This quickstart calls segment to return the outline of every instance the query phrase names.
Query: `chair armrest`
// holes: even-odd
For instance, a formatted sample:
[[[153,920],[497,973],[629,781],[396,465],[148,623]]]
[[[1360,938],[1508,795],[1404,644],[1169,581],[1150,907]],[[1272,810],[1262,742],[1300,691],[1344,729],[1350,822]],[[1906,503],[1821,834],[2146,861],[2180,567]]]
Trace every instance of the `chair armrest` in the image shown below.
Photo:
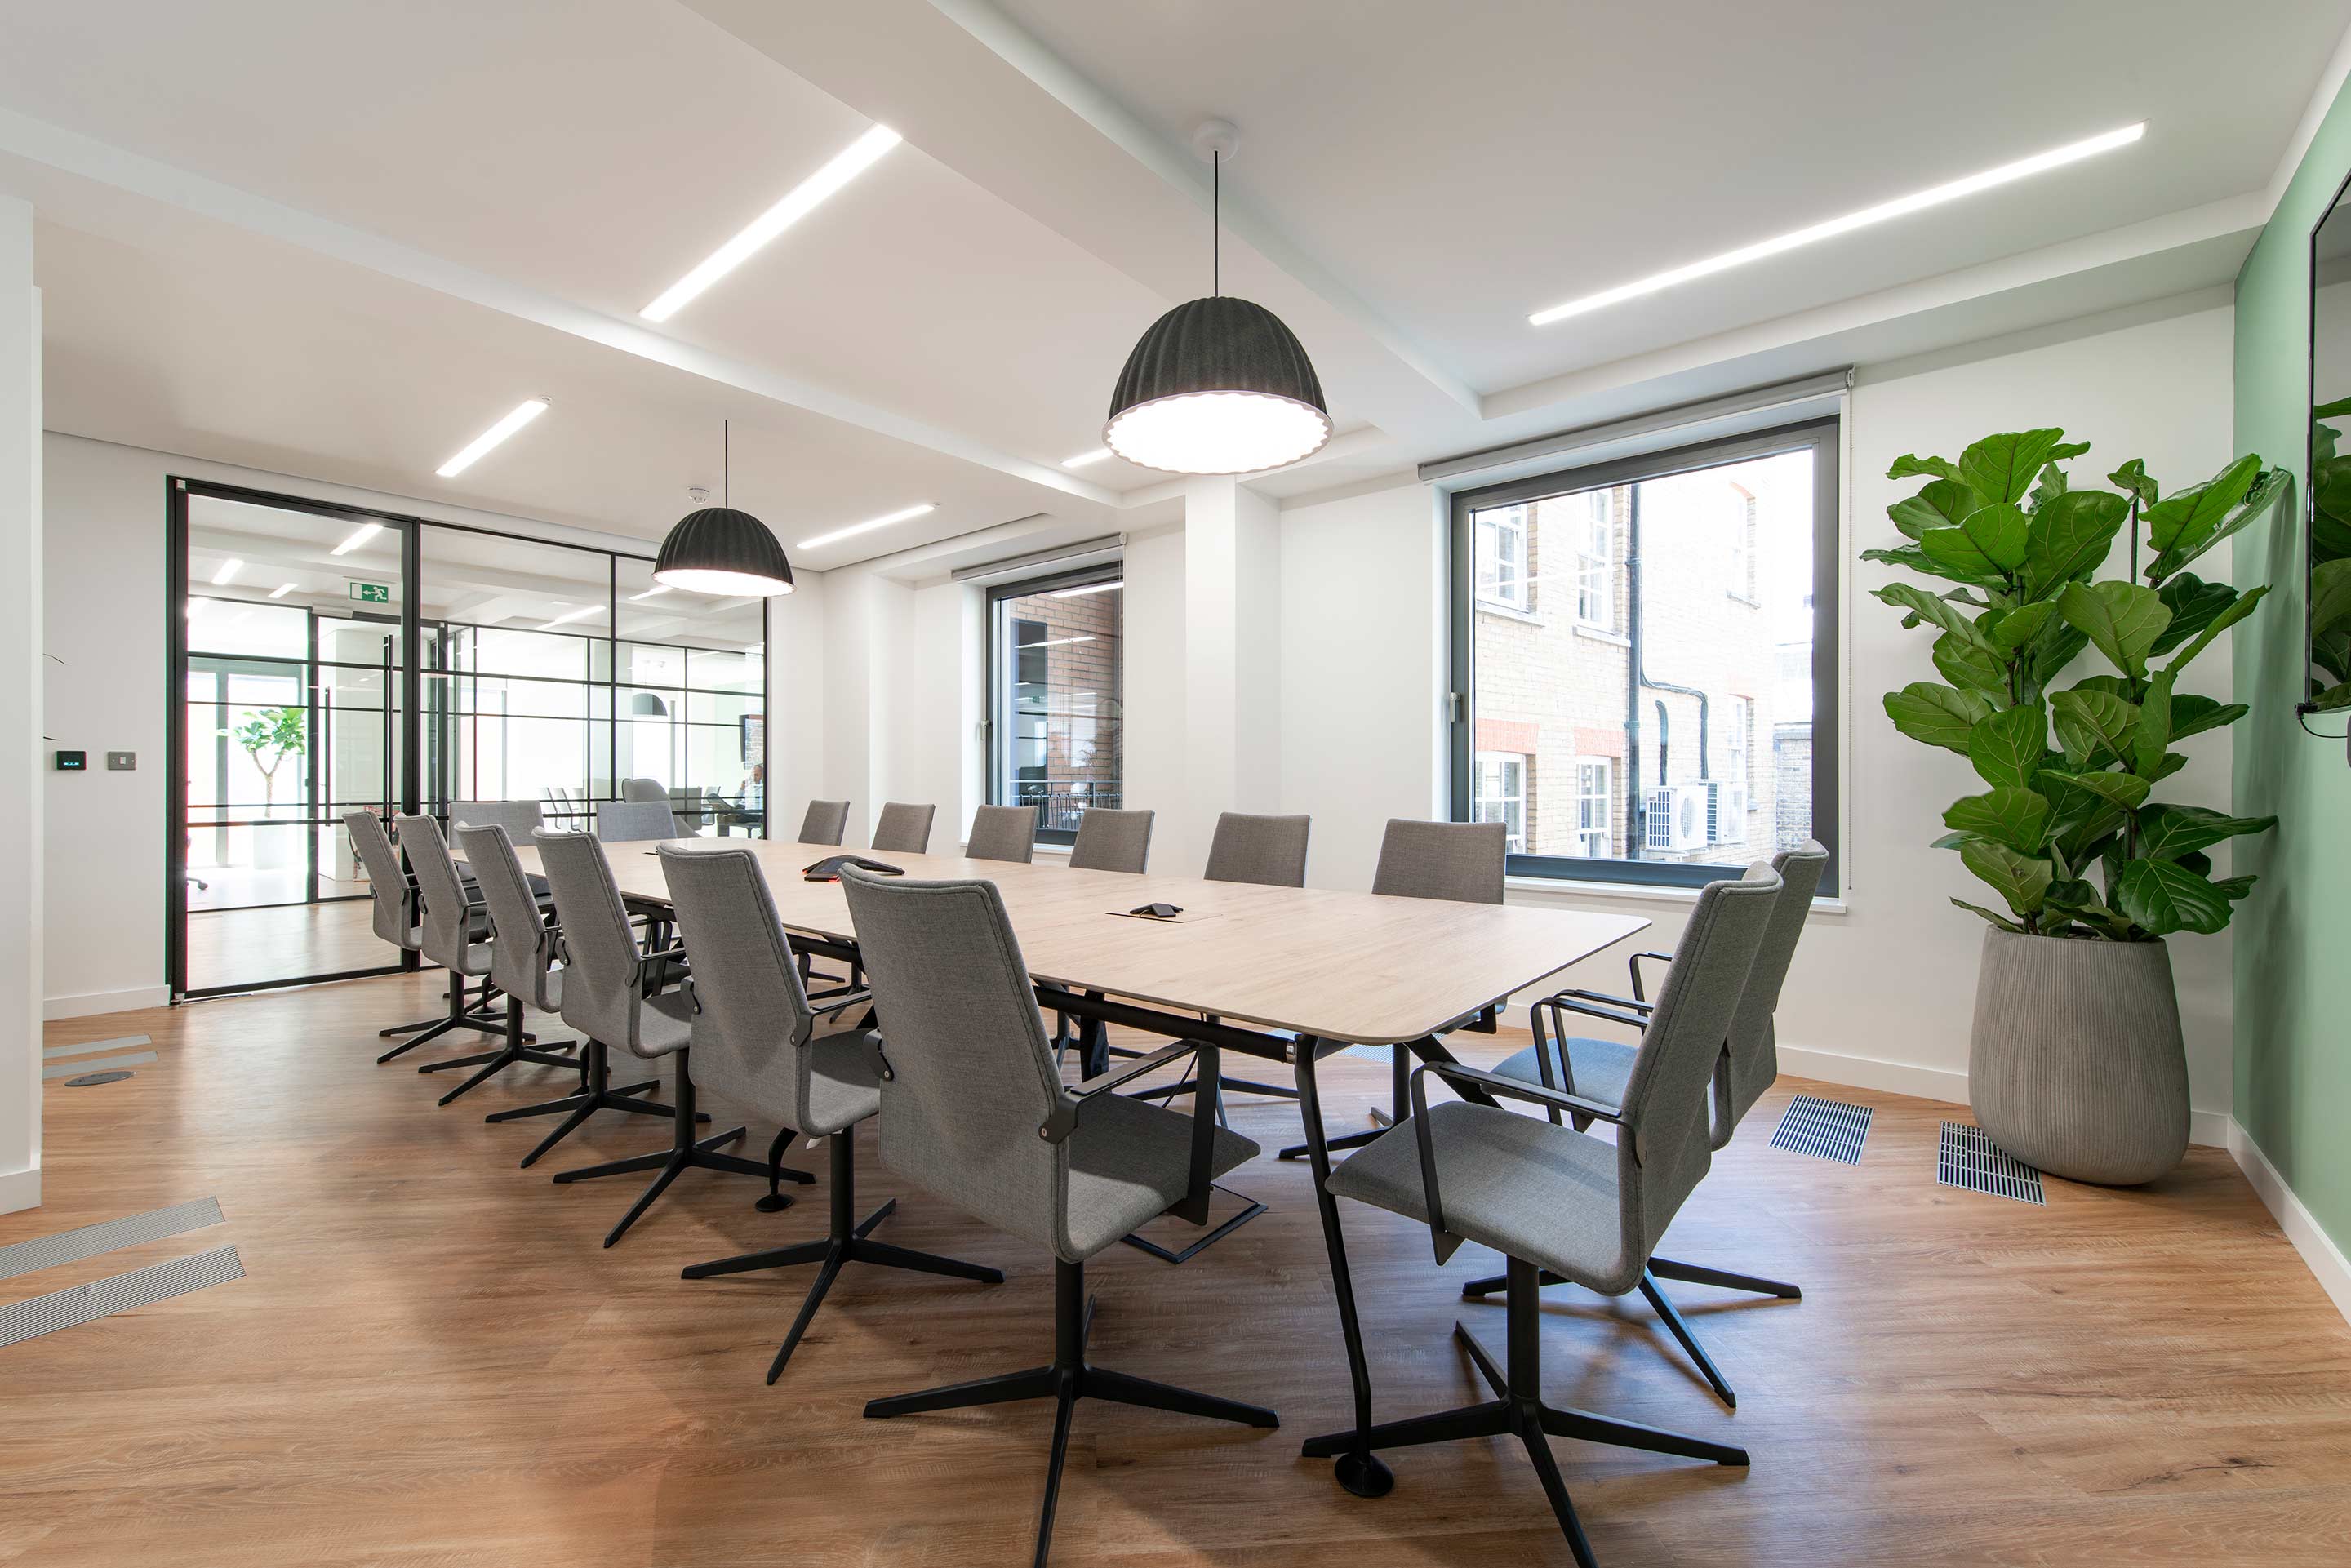
[[[887,1082],[894,1081],[894,1072],[886,1058],[882,1033],[877,1028],[859,1031],[860,1046],[878,1080]]]
[[[1523,1100],[1554,1109],[1625,1124],[1620,1110],[1566,1092],[1532,1084],[1459,1063],[1429,1061],[1416,1068],[1409,1078],[1413,1127],[1423,1179],[1426,1207],[1437,1262],[1447,1262],[1463,1239],[1446,1228],[1426,1100],[1426,1076],[1433,1071],[1451,1083],[1475,1083],[1499,1096]]]
[[[1671,965],[1672,955],[1653,951],[1632,954],[1628,958],[1628,966],[1634,999],[1646,1001],[1646,996],[1640,967],[1641,961],[1646,959]]]
[[[1080,1107],[1091,1099],[1199,1050],[1198,1041],[1177,1041],[1129,1061],[1107,1072],[1064,1088],[1063,1098],[1039,1130],[1040,1136],[1050,1144],[1065,1141],[1077,1126]]]
[[[1636,1030],[1646,1030],[1649,1019],[1642,1013],[1620,1011],[1588,1001],[1577,999],[1573,993],[1562,992],[1532,1004],[1531,1010],[1548,1009],[1557,1013],[1572,1012],[1625,1025]],[[1564,1019],[1555,1017],[1554,1023],[1564,1039]]]
[[[1645,1015],[1655,1012],[1655,1004],[1645,1000],[1616,996],[1579,988],[1571,988],[1555,994],[1562,998],[1574,998],[1617,1009],[1635,1011]]]

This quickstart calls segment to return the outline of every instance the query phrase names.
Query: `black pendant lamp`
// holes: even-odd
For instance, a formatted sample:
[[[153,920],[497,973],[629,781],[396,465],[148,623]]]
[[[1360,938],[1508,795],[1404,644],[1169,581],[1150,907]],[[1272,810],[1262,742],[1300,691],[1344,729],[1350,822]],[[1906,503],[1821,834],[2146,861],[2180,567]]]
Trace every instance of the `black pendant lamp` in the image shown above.
[[[1201,127],[1194,143],[1212,159],[1212,295],[1180,305],[1156,320],[1134,348],[1115,387],[1103,440],[1113,454],[1138,465],[1185,475],[1232,475],[1281,466],[1310,455],[1329,441],[1332,427],[1317,375],[1301,342],[1275,314],[1256,303],[1221,294],[1217,228],[1220,219],[1220,160],[1233,150],[1235,131],[1228,123],[1213,120]]]
[[[653,577],[663,585],[709,594],[729,596],[778,596],[794,591],[793,575],[783,548],[771,530],[752,515],[726,505],[731,476],[731,422],[723,428],[722,505],[691,511],[674,526],[661,546]]]

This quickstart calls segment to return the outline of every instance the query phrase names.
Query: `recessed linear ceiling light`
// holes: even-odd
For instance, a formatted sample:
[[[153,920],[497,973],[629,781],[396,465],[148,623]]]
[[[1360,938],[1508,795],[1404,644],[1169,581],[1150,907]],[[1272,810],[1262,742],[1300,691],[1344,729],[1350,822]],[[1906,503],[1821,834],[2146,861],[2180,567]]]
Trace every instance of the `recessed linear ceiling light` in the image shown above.
[[[674,586],[667,584],[658,584],[645,591],[630,596],[630,601],[633,602],[642,601],[672,591]]]
[[[1536,312],[1528,318],[1531,326],[1548,325],[2006,184],[2137,141],[2146,131],[2145,122],[2139,122],[1752,245]]]
[[[1050,596],[1058,599],[1064,599],[1123,590],[1123,579],[1093,583],[1064,590],[1052,591]]]
[[[1064,468],[1074,469],[1090,465],[1115,455],[1106,445],[1064,460],[1061,465]]]
[[[341,557],[363,545],[382,530],[383,525],[377,522],[369,522],[362,525],[330,552],[331,556]]]
[[[923,503],[801,541],[797,548],[805,550],[822,547],[831,543],[925,515],[937,509],[935,503]]]
[[[290,581],[282,584],[272,591],[267,597],[273,601],[280,600],[296,588],[297,584]]]
[[[590,605],[566,612],[543,623],[538,629],[545,631],[601,613],[602,606]]]
[[[437,477],[455,477],[546,411],[549,405],[546,399],[531,398],[524,401],[436,470]]]
[[[1028,643],[1016,644],[1016,652],[1054,646],[1086,643],[1096,639],[1092,634],[1051,638]]]
[[[220,586],[227,584],[241,569],[244,563],[237,558],[227,558],[210,578],[212,585]]]
[[[641,311],[643,319],[664,322],[688,303],[855,178],[902,141],[899,132],[878,123],[705,259]]]

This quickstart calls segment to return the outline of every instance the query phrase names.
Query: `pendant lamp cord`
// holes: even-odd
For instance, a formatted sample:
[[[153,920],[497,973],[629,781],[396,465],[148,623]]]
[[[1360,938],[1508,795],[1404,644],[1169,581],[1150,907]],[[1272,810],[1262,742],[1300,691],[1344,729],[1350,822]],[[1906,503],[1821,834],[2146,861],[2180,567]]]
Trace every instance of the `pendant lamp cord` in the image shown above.
[[[1220,295],[1220,174],[1221,152],[1212,153],[1212,295]]]
[[[722,421],[722,507],[731,507],[731,421]]]

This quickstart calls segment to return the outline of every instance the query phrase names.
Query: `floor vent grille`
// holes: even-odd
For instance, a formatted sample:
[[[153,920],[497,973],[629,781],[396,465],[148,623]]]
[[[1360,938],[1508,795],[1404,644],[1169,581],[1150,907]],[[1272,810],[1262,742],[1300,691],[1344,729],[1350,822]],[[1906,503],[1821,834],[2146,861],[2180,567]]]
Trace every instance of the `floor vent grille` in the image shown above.
[[[1944,1121],[1941,1126],[1937,1177],[1939,1184],[2038,1205],[2046,1203],[2041,1173],[1999,1150],[1980,1127]]]
[[[1799,1094],[1792,1099],[1771,1141],[1772,1146],[1854,1165],[1859,1163],[1873,1115],[1871,1108]]]
[[[49,1236],[0,1248],[0,1280],[225,1222],[217,1198],[208,1197],[142,1214],[100,1222]]]
[[[245,1277],[237,1251],[233,1246],[193,1255],[0,1307],[0,1347]]]

